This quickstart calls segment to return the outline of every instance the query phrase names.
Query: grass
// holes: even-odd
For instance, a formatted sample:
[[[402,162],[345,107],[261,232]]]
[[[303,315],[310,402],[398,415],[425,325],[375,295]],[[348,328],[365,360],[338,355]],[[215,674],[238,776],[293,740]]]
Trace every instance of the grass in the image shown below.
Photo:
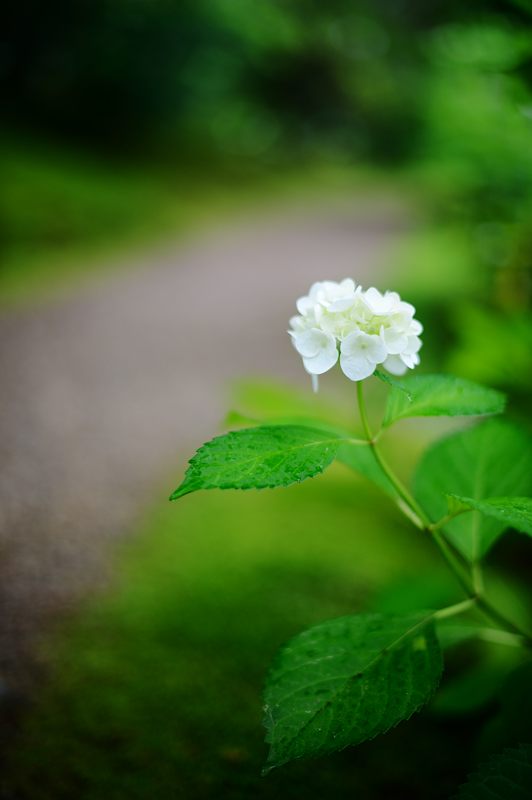
[[[435,780],[432,797],[446,797],[462,775],[467,754],[462,742],[469,732],[467,723],[447,722],[443,728],[426,714],[371,744],[317,762],[292,764],[262,780],[259,772],[265,756],[261,725],[261,688],[269,661],[282,642],[305,627],[330,617],[367,609],[396,607],[400,595],[404,606],[455,600],[455,586],[435,566],[433,549],[400,519],[393,506],[339,467],[321,479],[276,492],[211,492],[195,495],[152,513],[136,538],[117,553],[118,579],[110,591],[90,602],[47,643],[46,656],[52,676],[25,718],[4,768],[7,795],[30,800],[182,798],[322,798],[326,796],[423,797]]]

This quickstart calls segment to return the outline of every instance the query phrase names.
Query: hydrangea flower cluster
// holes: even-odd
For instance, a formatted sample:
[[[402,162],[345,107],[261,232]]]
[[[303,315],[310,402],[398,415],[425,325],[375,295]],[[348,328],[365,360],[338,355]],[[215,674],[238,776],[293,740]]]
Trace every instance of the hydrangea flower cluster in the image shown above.
[[[419,364],[422,326],[414,317],[416,309],[410,303],[402,301],[398,293],[387,291],[383,294],[374,287],[364,290],[351,279],[347,278],[340,282],[326,281],[313,283],[308,294],[297,301],[298,314],[290,320],[290,333],[294,346],[302,357],[305,370],[312,375],[315,388],[317,387],[317,376],[326,372],[340,360],[340,368],[351,381],[359,381],[370,376],[380,364],[391,374],[399,376]]]

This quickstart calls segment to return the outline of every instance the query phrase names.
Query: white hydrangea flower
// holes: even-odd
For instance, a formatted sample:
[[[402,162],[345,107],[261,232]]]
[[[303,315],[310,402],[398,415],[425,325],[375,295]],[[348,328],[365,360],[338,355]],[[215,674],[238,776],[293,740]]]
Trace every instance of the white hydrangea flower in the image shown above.
[[[387,291],[383,294],[374,287],[364,290],[351,279],[347,278],[339,282],[327,281],[314,283],[306,296],[299,298],[297,302],[298,315],[290,320],[290,334],[295,347],[302,357],[305,369],[313,378],[313,385],[317,389],[317,376],[331,369],[339,359],[341,369],[350,380],[359,381],[371,375],[379,365],[395,375],[401,375],[419,364],[420,359],[418,354],[422,344],[419,337],[423,329],[421,324],[414,318],[415,308],[409,303],[402,301],[398,293]]]
[[[335,365],[338,359],[338,351],[335,337],[331,334],[323,331],[318,328],[314,327],[299,332],[293,335],[294,346],[303,358],[303,361],[306,371],[312,374],[318,375],[328,371],[331,367]]]
[[[387,356],[386,348],[380,336],[366,333],[360,330],[355,330],[343,339],[340,344],[340,361],[341,369],[347,377],[354,381],[358,381],[370,376],[374,372],[377,365],[385,360]]]

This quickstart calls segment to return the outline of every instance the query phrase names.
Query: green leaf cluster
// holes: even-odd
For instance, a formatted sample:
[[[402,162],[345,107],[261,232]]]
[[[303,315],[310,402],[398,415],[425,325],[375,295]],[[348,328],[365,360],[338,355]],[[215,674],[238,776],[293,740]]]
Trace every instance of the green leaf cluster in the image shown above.
[[[501,418],[490,418],[451,434],[429,447],[413,474],[413,497],[388,469],[365,422],[363,439],[322,406],[313,416],[311,403],[300,404],[294,392],[274,389],[247,388],[248,408],[231,414],[233,424],[254,426],[232,431],[204,444],[191,460],[183,481],[170,497],[176,499],[200,489],[239,489],[285,487],[322,473],[335,459],[364,476],[389,495],[426,532],[441,535],[452,560],[459,559],[463,573],[475,567],[507,527],[532,535],[532,439],[519,427]],[[429,701],[439,683],[443,663],[435,623],[476,603],[474,598],[447,609],[398,615],[360,614],[327,621],[300,634],[281,649],[270,671],[265,692],[265,723],[270,750],[265,772],[297,758],[323,755],[371,739],[410,717]],[[402,419],[426,416],[481,416],[501,414],[506,404],[502,393],[453,376],[432,375],[390,379],[378,374],[390,386],[380,434]],[[507,754],[484,778],[472,778],[459,797],[485,797],[486,786],[495,795],[495,772],[510,774],[512,768]],[[463,625],[458,641],[475,636],[479,626]],[[513,632],[486,632],[491,639],[518,638]]]

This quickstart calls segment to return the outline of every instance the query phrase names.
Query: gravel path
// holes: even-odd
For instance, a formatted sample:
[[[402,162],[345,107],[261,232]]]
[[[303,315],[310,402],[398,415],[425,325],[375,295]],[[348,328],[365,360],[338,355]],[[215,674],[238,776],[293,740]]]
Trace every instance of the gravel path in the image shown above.
[[[234,376],[261,373],[292,380],[305,380],[298,357],[290,346],[285,331],[295,298],[305,291],[313,280],[351,275],[363,282],[380,282],[376,275],[385,248],[409,223],[395,203],[382,198],[367,204],[344,197],[336,203],[282,209],[255,219],[240,220],[227,227],[141,258],[135,268],[103,275],[60,300],[30,309],[0,314],[0,363],[2,412],[0,418],[0,605],[0,674],[7,686],[23,688],[31,675],[32,649],[50,622],[106,577],[106,546],[132,528],[142,506],[155,499],[166,471],[173,476],[193,447],[213,434],[224,412],[224,391]]]

